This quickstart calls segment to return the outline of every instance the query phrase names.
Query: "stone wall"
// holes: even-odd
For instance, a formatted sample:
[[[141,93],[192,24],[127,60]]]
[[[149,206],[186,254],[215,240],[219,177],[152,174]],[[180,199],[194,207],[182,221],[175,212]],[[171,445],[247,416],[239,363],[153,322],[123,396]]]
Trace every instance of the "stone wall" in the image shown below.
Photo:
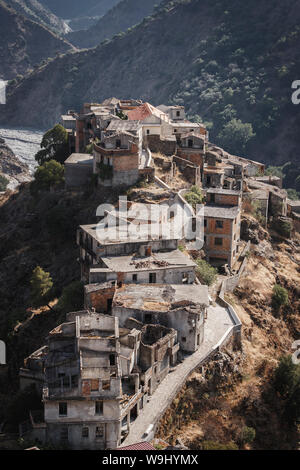
[[[161,153],[165,155],[170,155],[170,156],[176,153],[177,144],[176,140],[162,140],[159,135],[150,135],[145,138],[145,139],[151,151],[152,152],[157,153]]]

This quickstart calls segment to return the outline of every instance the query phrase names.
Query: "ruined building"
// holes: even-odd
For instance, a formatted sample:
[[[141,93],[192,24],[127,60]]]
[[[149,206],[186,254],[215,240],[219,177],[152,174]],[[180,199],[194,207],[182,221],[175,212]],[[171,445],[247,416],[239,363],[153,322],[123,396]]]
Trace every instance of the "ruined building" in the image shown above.
[[[44,442],[80,449],[97,450],[115,448],[120,445],[130,431],[131,423],[136,419],[147,400],[154,392],[159,384],[167,375],[171,367],[176,364],[179,347],[176,329],[158,324],[144,324],[130,317],[119,327],[119,319],[115,316],[111,316],[85,311],[67,314],[66,322],[49,332],[48,343],[43,349],[43,355],[33,354],[39,362],[40,370],[38,380],[43,377],[44,422],[38,429],[32,429],[26,437],[34,437]],[[32,359],[26,361],[20,372],[21,381],[27,378],[36,367]]]

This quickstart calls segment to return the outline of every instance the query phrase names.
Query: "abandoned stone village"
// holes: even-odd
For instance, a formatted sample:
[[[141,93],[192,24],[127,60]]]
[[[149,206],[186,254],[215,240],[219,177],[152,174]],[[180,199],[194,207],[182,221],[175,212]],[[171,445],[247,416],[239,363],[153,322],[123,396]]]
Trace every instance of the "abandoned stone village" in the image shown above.
[[[264,221],[273,216],[283,221],[292,219],[295,230],[299,230],[300,206],[288,200],[280,178],[264,176],[264,164],[229,154],[210,143],[208,132],[204,125],[188,121],[183,106],[155,106],[136,100],[122,100],[111,98],[101,104],[85,103],[80,114],[70,111],[61,117],[61,123],[68,132],[70,157],[65,161],[65,185],[69,191],[81,191],[93,183],[99,187],[124,188],[124,194],[129,187],[153,185],[170,197],[157,201],[153,211],[153,201],[125,202],[126,222],[122,210],[107,211],[92,225],[79,226],[77,234],[81,279],[84,284],[84,311],[67,313],[65,322],[49,332],[47,344],[26,359],[20,373],[20,388],[35,384],[41,395],[44,406],[43,417],[32,411],[29,421],[20,434],[38,442],[65,445],[74,449],[112,449],[152,439],[160,419],[193,370],[198,369],[217,351],[229,342],[237,349],[241,347],[242,325],[233,307],[226,302],[224,294],[237,285],[247,262],[248,243],[241,241],[241,214],[244,203],[255,203]],[[197,213],[184,197],[198,187],[204,197],[204,234],[196,233],[194,238],[203,238],[202,258],[223,272],[223,282],[216,292],[199,282],[196,273],[197,265],[188,246],[196,240],[186,240],[180,232],[172,231],[165,237],[162,229],[184,215],[196,226]],[[148,236],[148,213],[151,209],[158,231]],[[178,175],[183,175],[187,186],[178,190],[175,183]],[[112,220],[115,228],[110,234]]]

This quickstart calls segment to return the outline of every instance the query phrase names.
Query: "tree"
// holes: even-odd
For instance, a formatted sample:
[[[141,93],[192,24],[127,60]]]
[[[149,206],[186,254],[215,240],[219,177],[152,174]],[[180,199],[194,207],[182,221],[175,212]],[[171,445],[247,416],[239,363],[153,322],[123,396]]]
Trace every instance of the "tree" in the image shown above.
[[[278,310],[283,306],[287,305],[289,302],[288,291],[284,288],[279,285],[276,284],[273,288],[272,301],[272,305],[274,309]]]
[[[45,302],[48,307],[52,310],[48,303],[50,299],[49,295],[53,286],[53,282],[51,278],[49,273],[44,271],[39,265],[34,270],[30,281],[31,287],[31,298],[34,306],[37,307],[41,306]]]
[[[200,281],[206,285],[211,285],[215,282],[217,275],[217,269],[213,267],[204,260],[200,259],[199,259],[197,260],[196,261],[197,265],[196,272],[198,276],[200,279]]]
[[[31,184],[31,192],[34,194],[41,190],[49,191],[51,187],[53,187],[62,184],[64,181],[64,167],[60,163],[55,160],[51,160],[48,162],[46,162],[37,169],[34,175],[35,179]]]
[[[283,399],[287,398],[291,396],[295,386],[300,379],[300,365],[294,364],[290,355],[281,357],[279,364],[275,370],[273,378],[273,384],[274,388],[279,394]]]
[[[239,119],[234,118],[226,124],[224,126],[217,138],[220,144],[229,152],[238,154],[242,151],[245,151],[247,143],[255,136],[252,125],[251,123],[244,123]]]
[[[41,165],[48,161],[52,160],[56,160],[61,163],[63,163],[69,155],[68,134],[65,128],[62,125],[58,124],[51,129],[46,132],[43,137],[41,144],[41,149],[35,156],[36,161]]]
[[[0,190],[1,192],[6,190],[7,186],[9,182],[9,181],[5,176],[1,175],[0,176]]]
[[[291,355],[287,356],[283,356],[280,360],[280,362],[274,373],[273,382],[274,389],[278,392],[280,396],[284,400],[284,409],[287,420],[292,423],[298,422],[300,418],[300,364],[294,364]]]

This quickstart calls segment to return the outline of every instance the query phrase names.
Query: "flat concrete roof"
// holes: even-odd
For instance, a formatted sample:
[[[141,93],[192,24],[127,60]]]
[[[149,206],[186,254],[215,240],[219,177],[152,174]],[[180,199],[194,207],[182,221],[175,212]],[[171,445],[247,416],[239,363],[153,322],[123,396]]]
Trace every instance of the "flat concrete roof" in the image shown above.
[[[227,206],[211,205],[209,204],[204,206],[204,215],[205,217],[209,217],[223,219],[235,219],[238,215],[240,213],[240,209],[238,206],[230,207],[232,206]]]
[[[112,227],[104,228],[100,223],[99,228],[97,224],[85,225],[81,225],[80,228],[87,233],[102,245],[126,244],[130,243],[145,242],[145,244],[152,241],[165,240],[178,240],[183,237],[177,236],[179,237],[174,236],[174,238],[161,238],[161,234],[151,232],[150,225],[147,224],[139,225],[137,230],[133,232],[134,224],[127,225],[118,227]]]
[[[64,164],[86,164],[88,165],[93,163],[93,156],[88,154],[77,153],[73,153],[65,160]]]
[[[125,256],[107,257],[102,258],[102,260],[111,271],[116,272],[139,272],[144,271],[183,267],[190,268],[196,267],[196,263],[179,250],[173,250],[169,252],[157,252],[148,257],[141,257],[138,255]]]
[[[241,195],[241,191],[233,190],[229,189],[215,188],[210,188],[206,191],[208,195],[209,194],[214,194],[235,195],[239,196]]]
[[[209,306],[209,301],[208,286],[198,285],[179,285],[147,284],[130,284],[128,285],[124,285],[116,291],[113,304],[115,306],[120,306],[126,308],[137,309],[147,311],[151,311],[170,312],[170,310],[181,307],[191,307],[199,305]]]
[[[75,117],[72,115],[61,115],[61,119],[65,121],[69,120],[70,121],[76,121],[76,117]]]

